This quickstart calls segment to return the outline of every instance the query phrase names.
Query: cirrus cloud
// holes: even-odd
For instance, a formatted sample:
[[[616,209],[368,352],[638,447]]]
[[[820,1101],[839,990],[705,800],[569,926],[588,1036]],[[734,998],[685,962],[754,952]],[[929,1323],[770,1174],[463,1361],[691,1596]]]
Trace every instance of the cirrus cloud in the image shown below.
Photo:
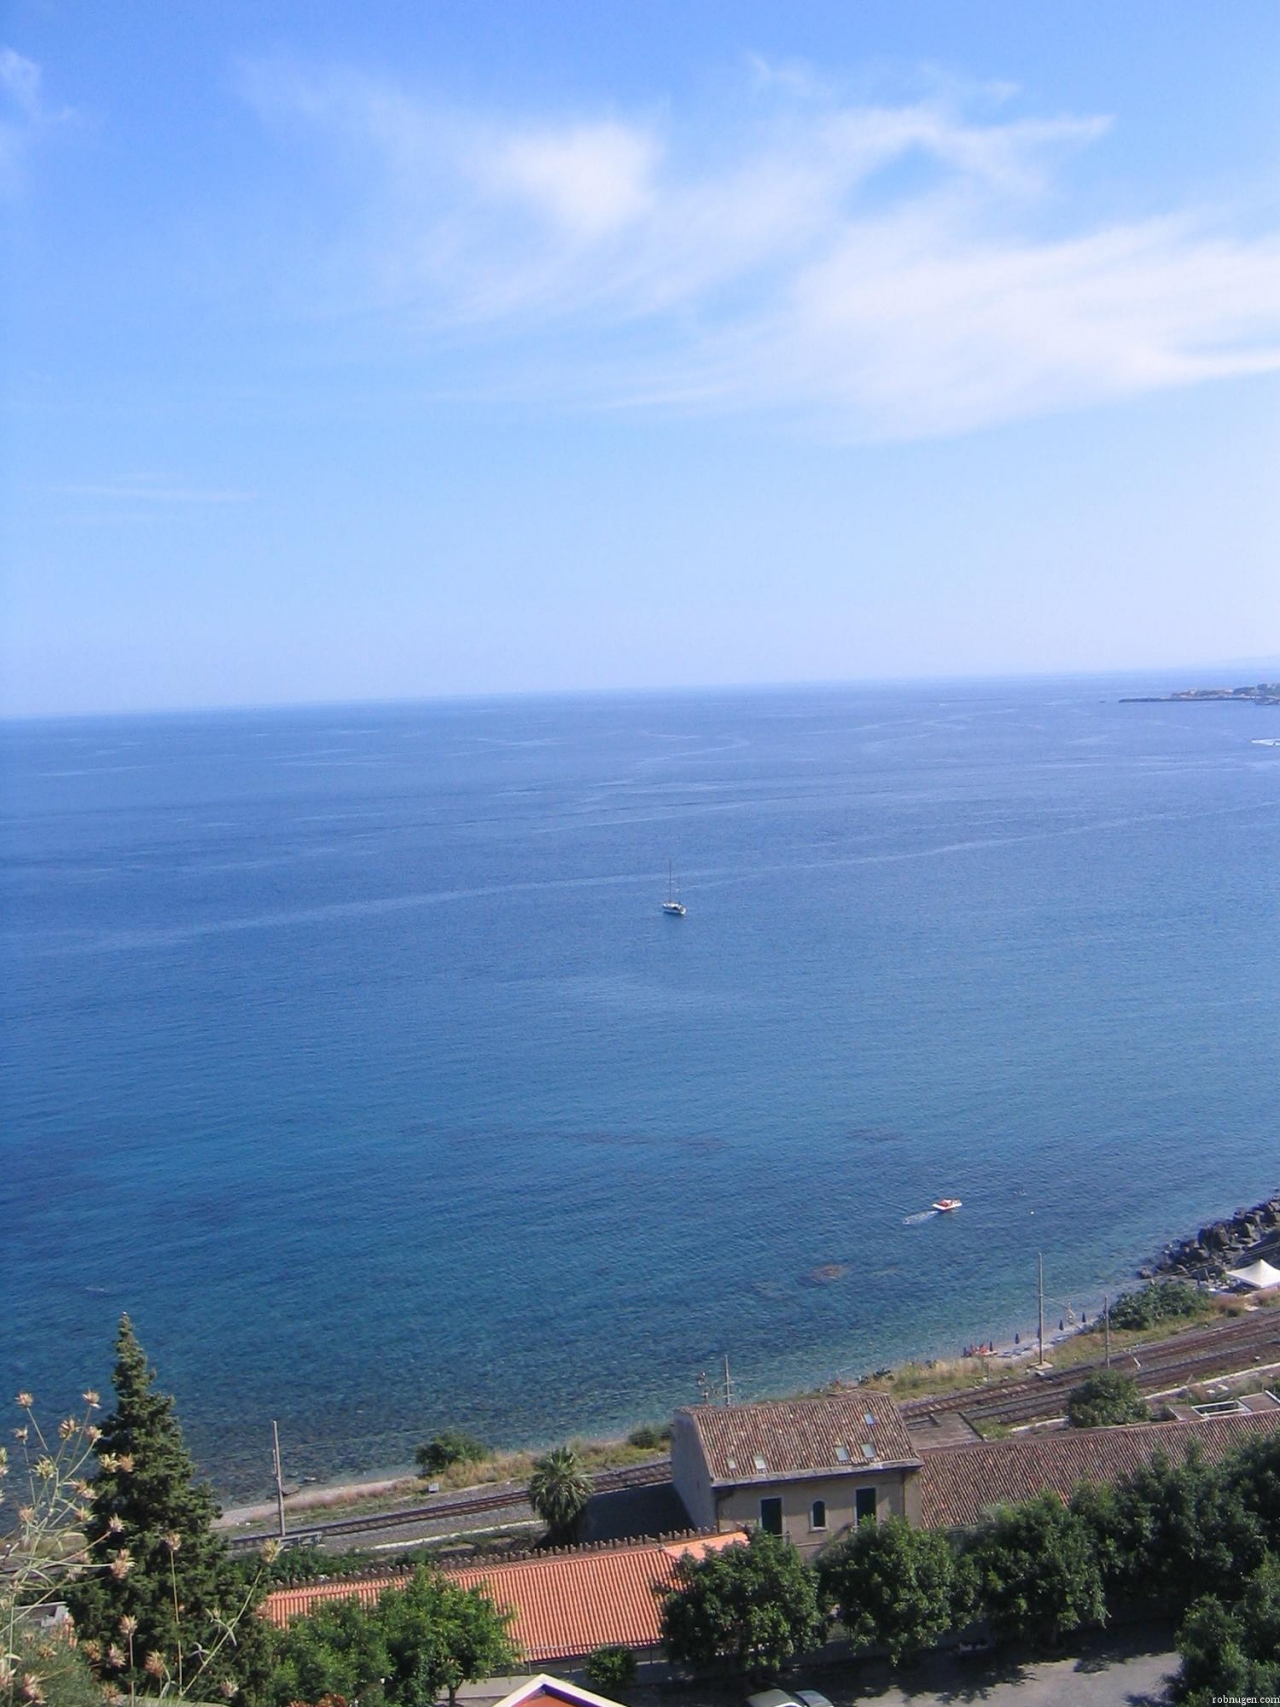
[[[447,340],[476,384],[618,407],[799,413],[859,439],[925,437],[1280,367],[1280,233],[1235,231],[1201,211],[1178,209],[1102,224],[1070,213],[1071,157],[1105,145],[1111,121],[1101,116],[1012,117],[973,112],[955,98],[880,104],[840,100],[822,80],[755,61],[740,111],[718,125],[682,123],[672,114],[514,117],[449,109],[391,84],[339,72],[313,76],[263,65],[245,74],[244,91],[264,117],[300,128],[323,159],[343,161],[347,198],[326,241],[331,310],[375,311],[398,339]]]
[[[10,47],[0,47],[0,194],[12,195],[20,188],[23,162],[28,151],[42,132],[73,117],[69,108],[50,108],[44,96],[42,70],[38,64]]]

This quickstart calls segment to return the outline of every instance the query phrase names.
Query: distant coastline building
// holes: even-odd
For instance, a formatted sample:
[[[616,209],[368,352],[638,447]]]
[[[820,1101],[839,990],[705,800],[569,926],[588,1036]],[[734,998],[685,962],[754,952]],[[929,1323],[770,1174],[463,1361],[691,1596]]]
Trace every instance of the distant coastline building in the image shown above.
[[[673,1480],[695,1529],[736,1530],[748,1525],[788,1537],[806,1557],[857,1525],[897,1515],[918,1526],[921,1520],[918,1480],[922,1462],[897,1408],[886,1395],[865,1388],[851,1395],[734,1405],[702,1405],[678,1410],[674,1416],[671,1455]]]

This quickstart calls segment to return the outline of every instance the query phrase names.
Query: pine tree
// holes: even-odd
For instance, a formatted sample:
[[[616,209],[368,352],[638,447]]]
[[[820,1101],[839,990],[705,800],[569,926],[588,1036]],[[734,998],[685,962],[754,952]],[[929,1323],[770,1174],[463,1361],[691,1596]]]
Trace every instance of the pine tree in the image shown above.
[[[207,1700],[216,1692],[230,1700],[266,1674],[268,1636],[254,1609],[259,1596],[254,1578],[231,1559],[225,1541],[210,1527],[219,1510],[207,1484],[199,1483],[170,1396],[155,1391],[152,1371],[126,1314],[119,1324],[113,1382],[118,1402],[95,1445],[99,1470],[92,1484],[89,1567],[69,1596],[82,1645],[104,1679],[115,1687],[153,1693],[185,1694]]]

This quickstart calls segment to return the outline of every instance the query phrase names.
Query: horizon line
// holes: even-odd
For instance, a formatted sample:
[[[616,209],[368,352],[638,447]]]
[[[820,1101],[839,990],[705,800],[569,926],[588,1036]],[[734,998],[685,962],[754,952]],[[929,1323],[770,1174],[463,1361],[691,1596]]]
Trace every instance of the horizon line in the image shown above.
[[[115,719],[207,717],[367,708],[415,707],[539,701],[671,697],[703,697],[718,694],[757,694],[954,684],[972,687],[980,684],[1085,681],[1120,681],[1138,677],[1280,670],[1280,654],[1207,663],[1124,667],[934,673],[714,683],[467,690],[434,694],[341,696],[290,700],[247,700],[222,703],[200,702],[178,705],[147,705],[74,711],[0,711],[0,725],[85,722]],[[1198,682],[1186,686],[1240,686],[1254,683]]]

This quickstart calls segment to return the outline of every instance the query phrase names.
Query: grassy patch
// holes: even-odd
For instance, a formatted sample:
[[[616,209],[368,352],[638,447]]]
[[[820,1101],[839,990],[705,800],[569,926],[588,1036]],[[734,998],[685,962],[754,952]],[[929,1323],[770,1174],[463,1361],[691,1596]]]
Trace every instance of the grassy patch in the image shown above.
[[[441,1490],[460,1491],[475,1487],[512,1482],[523,1484],[527,1482],[537,1455],[531,1450],[495,1454],[481,1463],[458,1464],[429,1480],[439,1484]],[[627,1439],[596,1441],[574,1438],[569,1443],[588,1473],[650,1462],[665,1454],[651,1447],[634,1445]],[[426,1487],[426,1480],[418,1484],[419,1491]]]
[[[860,1384],[890,1394],[899,1401],[927,1395],[932,1396],[967,1390],[980,1386],[990,1389],[1025,1374],[1025,1367],[1001,1363],[992,1368],[993,1360],[976,1358],[907,1362],[886,1372],[865,1378]]]

